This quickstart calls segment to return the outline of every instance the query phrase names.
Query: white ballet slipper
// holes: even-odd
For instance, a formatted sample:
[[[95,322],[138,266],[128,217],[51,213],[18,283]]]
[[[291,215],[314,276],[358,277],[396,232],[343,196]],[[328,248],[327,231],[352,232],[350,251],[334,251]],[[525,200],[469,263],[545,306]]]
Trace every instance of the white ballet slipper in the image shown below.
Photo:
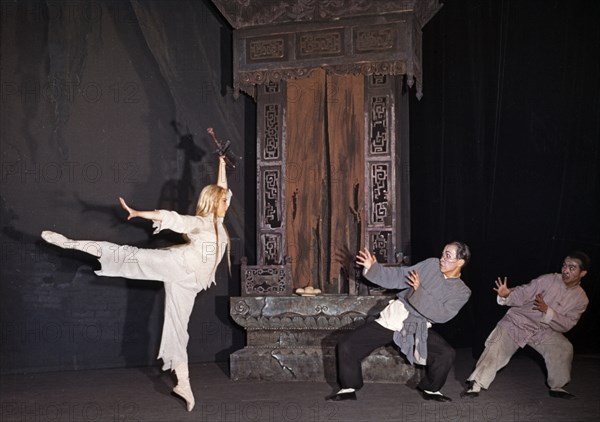
[[[187,408],[188,412],[191,412],[195,404],[195,400],[191,388],[191,384],[184,385],[178,384],[173,390],[174,393],[181,397],[185,400],[187,404]]]
[[[59,233],[51,231],[43,231],[40,236],[47,242],[62,248],[65,249],[75,249],[91,255],[97,258],[100,258],[102,254],[102,250],[99,242],[94,241],[72,240]]]
[[[62,248],[69,248],[69,244],[73,244],[74,242],[67,238],[63,235],[55,232],[45,230],[47,231],[42,231],[41,236],[46,242],[53,244]]]

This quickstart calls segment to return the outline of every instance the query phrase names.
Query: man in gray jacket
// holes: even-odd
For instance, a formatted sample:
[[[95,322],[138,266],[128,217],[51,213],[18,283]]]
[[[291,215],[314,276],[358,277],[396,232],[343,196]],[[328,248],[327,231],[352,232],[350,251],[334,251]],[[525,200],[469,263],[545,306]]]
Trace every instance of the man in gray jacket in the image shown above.
[[[360,251],[356,262],[364,267],[363,273],[368,280],[382,287],[401,290],[396,297],[380,314],[379,318],[360,327],[342,338],[337,346],[338,375],[341,389],[325,399],[334,401],[347,400],[356,400],[356,391],[363,386],[361,361],[377,348],[395,342],[410,362],[427,366],[425,376],[417,386],[425,399],[443,402],[452,400],[440,392],[454,361],[455,351],[439,334],[429,329],[433,323],[443,323],[452,319],[467,302],[471,292],[460,278],[462,268],[467,264],[470,258],[470,251],[467,245],[461,242],[453,242],[446,245],[440,258],[430,258],[412,266],[386,267],[377,263],[376,258],[366,249]]]

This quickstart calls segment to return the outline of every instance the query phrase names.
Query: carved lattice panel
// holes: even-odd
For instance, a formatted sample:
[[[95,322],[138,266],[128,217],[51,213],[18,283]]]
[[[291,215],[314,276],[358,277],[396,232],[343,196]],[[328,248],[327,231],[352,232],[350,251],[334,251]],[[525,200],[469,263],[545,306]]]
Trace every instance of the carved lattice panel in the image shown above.
[[[262,202],[261,213],[262,221],[261,228],[265,230],[272,229],[280,229],[282,226],[282,221],[283,217],[282,212],[282,200],[281,193],[283,186],[282,173],[280,168],[262,168],[260,178],[260,189]]]
[[[263,141],[264,145],[262,149],[263,157],[262,155],[263,160],[277,160],[281,158],[281,121],[280,116],[282,112],[280,104],[265,104],[264,109],[264,137]]]
[[[384,155],[389,156],[390,152],[389,126],[388,122],[389,100],[387,96],[373,96],[371,99],[370,109],[371,113],[370,118],[370,137],[369,141],[370,149],[370,153],[374,155]]]
[[[247,265],[247,259],[243,257],[241,266],[242,278],[242,296],[288,296],[292,294],[292,283],[290,261],[288,259],[284,265],[271,265],[251,266]]]
[[[391,226],[391,214],[394,208],[390,202],[390,198],[391,166],[389,162],[376,162],[370,164],[370,179],[369,184],[371,188],[370,193],[371,197],[369,203],[371,207],[370,218],[370,224],[374,226],[380,225]]]
[[[394,245],[392,243],[392,235],[391,231],[378,231],[376,232],[369,232],[369,242],[371,246],[372,253],[377,257],[378,261],[384,263],[391,262],[395,259],[393,249]]]
[[[283,260],[284,252],[284,246],[282,242],[282,236],[277,233],[272,233],[270,234],[262,234],[260,237],[263,248],[262,253],[262,261],[266,265],[275,265],[282,264]]]

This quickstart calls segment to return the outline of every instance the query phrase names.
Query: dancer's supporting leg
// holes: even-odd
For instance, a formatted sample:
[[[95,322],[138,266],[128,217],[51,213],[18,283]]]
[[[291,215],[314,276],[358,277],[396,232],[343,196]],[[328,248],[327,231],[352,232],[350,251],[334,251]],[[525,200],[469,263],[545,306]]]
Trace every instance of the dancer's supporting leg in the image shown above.
[[[171,369],[175,371],[178,383],[172,391],[186,400],[188,411],[192,410],[195,402],[190,383],[188,365],[187,347],[189,339],[188,328],[189,319],[193,308],[196,295],[198,290],[195,286],[194,276],[192,275],[176,283],[164,283],[165,289],[165,314],[160,349],[158,357],[164,361],[163,370]]]
[[[186,400],[187,406],[187,410],[190,411],[192,410],[195,404],[195,400],[191,388],[189,377],[189,371],[187,363],[179,363],[174,369],[178,382],[176,386],[174,387],[173,392],[181,397]]]

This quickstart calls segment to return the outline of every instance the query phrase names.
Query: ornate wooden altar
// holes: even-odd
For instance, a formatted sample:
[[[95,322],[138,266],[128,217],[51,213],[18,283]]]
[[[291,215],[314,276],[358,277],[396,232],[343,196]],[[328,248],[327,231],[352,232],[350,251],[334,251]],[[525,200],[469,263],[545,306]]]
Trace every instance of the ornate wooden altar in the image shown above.
[[[422,94],[421,54],[421,29],[441,7],[438,0],[380,0],[292,1],[212,0],[233,28],[234,89],[251,95],[257,103],[257,263],[242,265],[242,298],[232,298],[231,315],[242,326],[247,319],[241,312],[260,309],[266,297],[279,296],[290,306],[301,303],[288,300],[296,288],[311,285],[328,294],[319,298],[304,298],[297,318],[339,318],[338,312],[356,312],[363,321],[370,313],[356,301],[345,301],[343,309],[334,305],[339,299],[335,295],[368,295],[373,292],[363,283],[352,260],[359,249],[365,246],[377,255],[379,262],[392,264],[406,262],[410,253],[409,139],[408,98],[412,90],[419,99]],[[249,334],[249,344],[244,353],[249,354],[261,347],[273,348],[272,338]],[[316,344],[315,338],[305,344],[295,343],[293,347],[308,350],[308,343]],[[327,350],[321,348],[321,355],[330,354],[332,345],[323,341]],[[305,308],[311,299],[315,300],[316,311]],[[311,335],[323,339],[323,330],[313,330]],[[301,327],[283,325],[279,329],[297,330]],[[258,363],[260,353],[252,355]],[[274,329],[266,325],[259,330]]]

